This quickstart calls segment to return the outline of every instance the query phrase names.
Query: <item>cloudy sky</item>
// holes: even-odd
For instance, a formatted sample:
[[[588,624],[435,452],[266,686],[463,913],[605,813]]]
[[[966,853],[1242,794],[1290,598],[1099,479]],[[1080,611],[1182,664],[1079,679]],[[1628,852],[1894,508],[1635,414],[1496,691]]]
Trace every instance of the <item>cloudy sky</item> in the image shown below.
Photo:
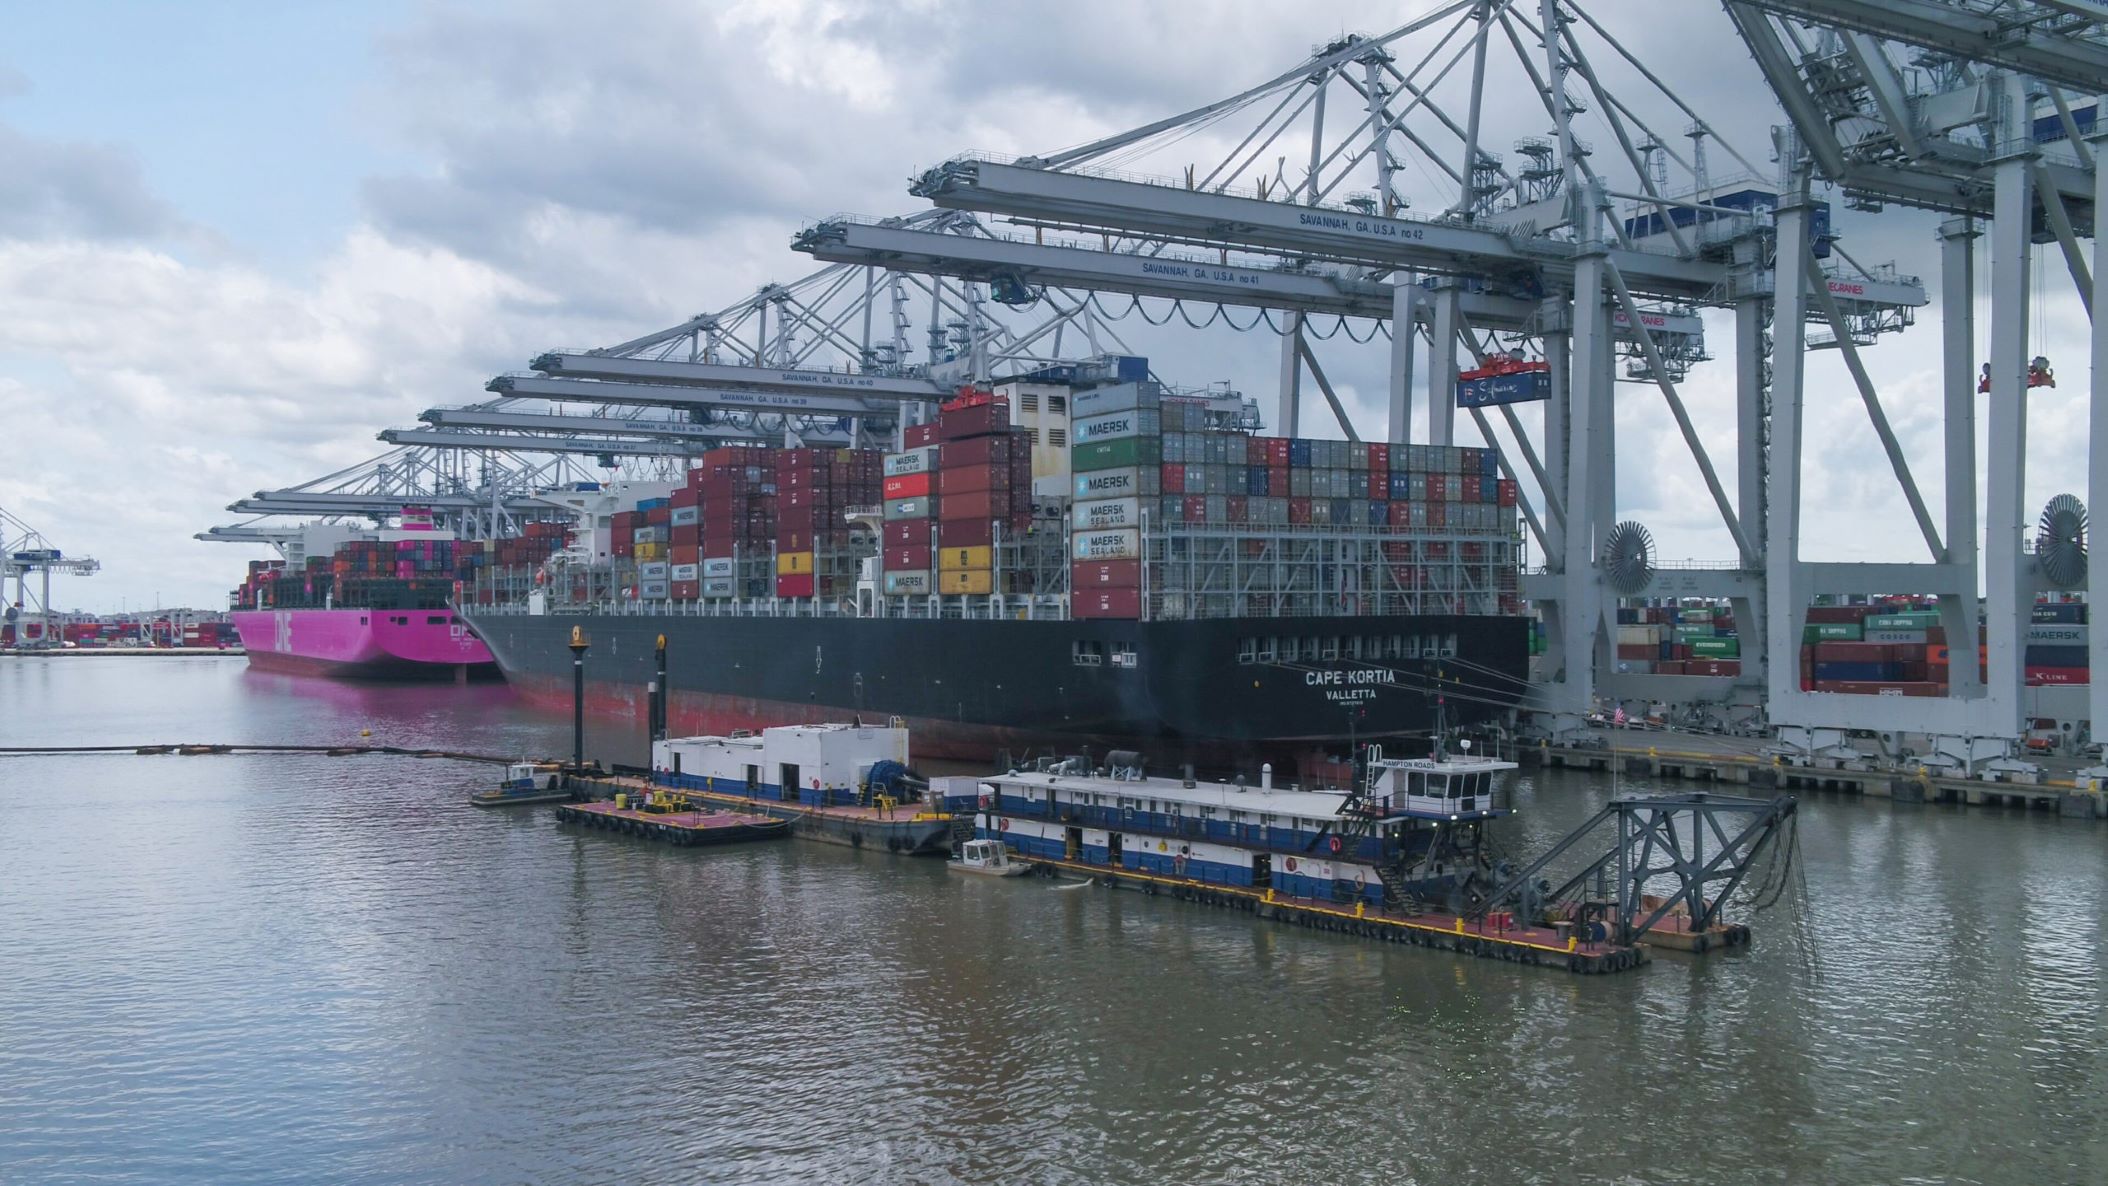
[[[64,590],[60,604],[105,611],[148,604],[218,606],[251,550],[191,540],[251,491],[297,483],[381,452],[373,433],[431,405],[483,399],[482,382],[545,348],[623,341],[813,268],[785,245],[800,224],[839,211],[888,215],[916,208],[903,186],[909,174],[963,150],[1044,153],[1219,98],[1287,68],[1334,35],[1402,24],[1432,3],[1176,4],[790,0],[578,6],[552,3],[444,4],[370,0],[355,4],[73,4],[17,7],[0,63],[0,406],[14,438],[0,472],[0,504],[105,570]],[[1812,360],[1810,553],[1837,559],[1914,558],[1910,520],[1834,354]],[[1595,11],[1765,170],[1770,101],[1722,16],[1712,6],[1603,3]],[[1732,555],[1656,393],[1620,387],[1620,513],[1652,525],[1668,558]],[[2033,345],[2062,362],[2058,392],[2036,397],[2029,503],[2082,486],[2084,326],[2060,267],[2044,283],[2053,311]],[[1914,331],[1871,352],[1890,412],[1938,503],[1937,308]],[[1138,331],[1131,337],[1177,383],[1232,382],[1270,406],[1276,344],[1258,337]],[[1840,219],[1854,253],[1933,278],[1932,220],[1897,212]],[[1331,345],[1320,351],[1365,434],[1381,434],[1383,355]],[[1730,377],[1724,361],[1694,373],[1686,395],[1732,489]],[[1489,145],[1549,131],[1535,96],[1512,86],[1488,104]],[[1240,126],[1136,163],[1164,173],[1235,143]],[[1671,135],[1687,122],[1653,96],[1631,96]],[[1434,170],[1412,163],[1407,172],[1440,201]],[[1615,143],[1601,126],[1583,129],[1605,155]],[[1305,431],[1339,435],[1309,411]]]

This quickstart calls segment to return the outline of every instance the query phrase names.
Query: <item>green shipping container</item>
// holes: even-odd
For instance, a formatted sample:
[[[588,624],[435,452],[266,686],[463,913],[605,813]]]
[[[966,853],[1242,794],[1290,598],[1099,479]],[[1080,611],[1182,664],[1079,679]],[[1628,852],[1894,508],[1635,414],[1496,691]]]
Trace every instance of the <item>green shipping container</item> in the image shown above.
[[[1827,641],[1858,641],[1862,639],[1863,626],[1858,623],[1810,623],[1804,627],[1804,643],[1811,643]]]
[[[1709,639],[1714,637],[1714,628],[1709,624],[1704,625],[1680,625],[1675,628],[1675,637],[1677,641],[1686,643],[1701,639]]]
[[[1072,446],[1072,471],[1079,472],[1134,466],[1157,466],[1160,462],[1162,437],[1131,437],[1095,441]]]
[[[1693,655],[1709,658],[1739,658],[1739,639],[1732,637],[1712,637],[1691,640],[1688,644]]]

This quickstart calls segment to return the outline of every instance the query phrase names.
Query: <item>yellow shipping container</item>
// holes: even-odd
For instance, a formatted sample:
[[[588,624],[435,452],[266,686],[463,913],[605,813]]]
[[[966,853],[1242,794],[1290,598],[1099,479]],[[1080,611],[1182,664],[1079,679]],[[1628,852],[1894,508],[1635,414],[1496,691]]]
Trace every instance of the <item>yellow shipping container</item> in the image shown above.
[[[992,571],[983,570],[946,570],[940,572],[939,592],[947,595],[970,594],[989,594],[992,590]]]
[[[663,559],[665,555],[664,550],[665,545],[655,543],[640,543],[634,544],[632,558],[639,561],[647,561]]]
[[[992,569],[992,546],[973,546],[969,547],[944,547],[939,550],[939,571],[983,571]]]
[[[810,551],[779,553],[777,559],[777,575],[803,575],[812,573],[814,554]]]

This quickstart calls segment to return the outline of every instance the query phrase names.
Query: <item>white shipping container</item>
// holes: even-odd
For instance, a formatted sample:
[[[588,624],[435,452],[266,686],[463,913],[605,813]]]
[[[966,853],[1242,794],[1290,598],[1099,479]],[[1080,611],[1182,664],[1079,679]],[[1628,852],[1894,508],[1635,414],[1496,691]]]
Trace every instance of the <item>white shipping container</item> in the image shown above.
[[[883,589],[886,596],[927,595],[935,590],[935,578],[932,572],[925,570],[896,570],[883,573]]]
[[[1160,419],[1155,409],[1139,408],[1072,421],[1071,442],[1077,444],[1147,435],[1157,435],[1160,431]]]
[[[1157,493],[1159,470],[1157,466],[1129,467],[1091,471],[1075,474],[1073,480],[1073,492],[1076,500],[1151,496]]]
[[[1617,626],[1617,642],[1621,645],[1657,645],[1660,641],[1660,627],[1655,624],[1647,624],[1637,625],[1625,624]]]
[[[934,471],[937,467],[938,446],[930,445],[897,454],[888,454],[883,461],[883,475],[889,477],[914,475]]]
[[[734,574],[734,557],[716,557],[714,558],[704,558],[701,565],[701,574],[704,579],[721,578],[731,578]]]
[[[639,596],[645,600],[665,600],[669,595],[669,585],[664,581],[646,581],[639,585]]]
[[[913,498],[885,501],[883,515],[885,521],[931,518],[935,517],[936,506],[933,498],[925,496]]]
[[[701,594],[705,597],[730,597],[734,595],[735,585],[735,580],[729,576],[719,578],[706,578],[701,583]]]
[[[672,565],[669,579],[676,582],[692,582],[700,579],[699,570],[700,566],[696,564],[687,564],[683,565]]]
[[[697,506],[671,508],[670,522],[674,526],[690,526],[699,524],[701,507]]]
[[[1134,529],[1118,529],[1105,531],[1075,532],[1072,537],[1073,557],[1078,560],[1109,560],[1138,559],[1140,555],[1140,532]]]
[[[670,565],[666,562],[646,562],[638,564],[639,580],[648,581],[663,581],[669,579],[669,573]]]
[[[1071,419],[1078,419],[1146,407],[1153,408],[1158,404],[1159,389],[1155,383],[1128,383],[1075,392],[1071,397],[1070,406]]]
[[[2089,627],[2085,624],[2037,623],[2027,626],[2025,646],[2089,646]]]
[[[1072,523],[1078,531],[1141,527],[1140,499],[1135,498],[1074,502],[1072,506]]]

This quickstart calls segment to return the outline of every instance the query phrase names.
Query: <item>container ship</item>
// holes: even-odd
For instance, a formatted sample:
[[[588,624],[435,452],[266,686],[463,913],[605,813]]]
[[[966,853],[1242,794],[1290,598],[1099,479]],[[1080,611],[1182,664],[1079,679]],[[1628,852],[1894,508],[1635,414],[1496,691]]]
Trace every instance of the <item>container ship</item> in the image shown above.
[[[461,541],[412,514],[399,529],[359,532],[327,525],[309,527],[283,546],[287,559],[252,562],[245,581],[231,594],[231,619],[253,668],[263,670],[359,679],[495,679],[499,672],[489,651],[451,606],[458,591],[488,562],[527,563],[546,556],[564,542],[560,525],[530,523],[526,537],[499,542]]]
[[[583,627],[589,707],[644,717],[664,638],[669,727],[677,736],[850,719],[902,718],[925,756],[964,759],[1135,748],[1210,765],[1285,760],[1305,768],[1343,754],[1355,738],[1427,732],[1440,710],[1455,724],[1505,717],[1523,692],[1530,636],[1516,592],[1519,545],[1514,486],[1497,477],[1491,450],[1262,437],[1249,404],[1217,392],[1175,393],[1149,380],[1143,359],[1110,359],[963,390],[928,423],[903,426],[899,451],[734,446],[712,450],[682,481],[569,495],[578,523],[566,547],[535,568],[493,567],[479,572],[461,607],[509,680],[528,695],[568,709],[572,695],[571,630]]]

